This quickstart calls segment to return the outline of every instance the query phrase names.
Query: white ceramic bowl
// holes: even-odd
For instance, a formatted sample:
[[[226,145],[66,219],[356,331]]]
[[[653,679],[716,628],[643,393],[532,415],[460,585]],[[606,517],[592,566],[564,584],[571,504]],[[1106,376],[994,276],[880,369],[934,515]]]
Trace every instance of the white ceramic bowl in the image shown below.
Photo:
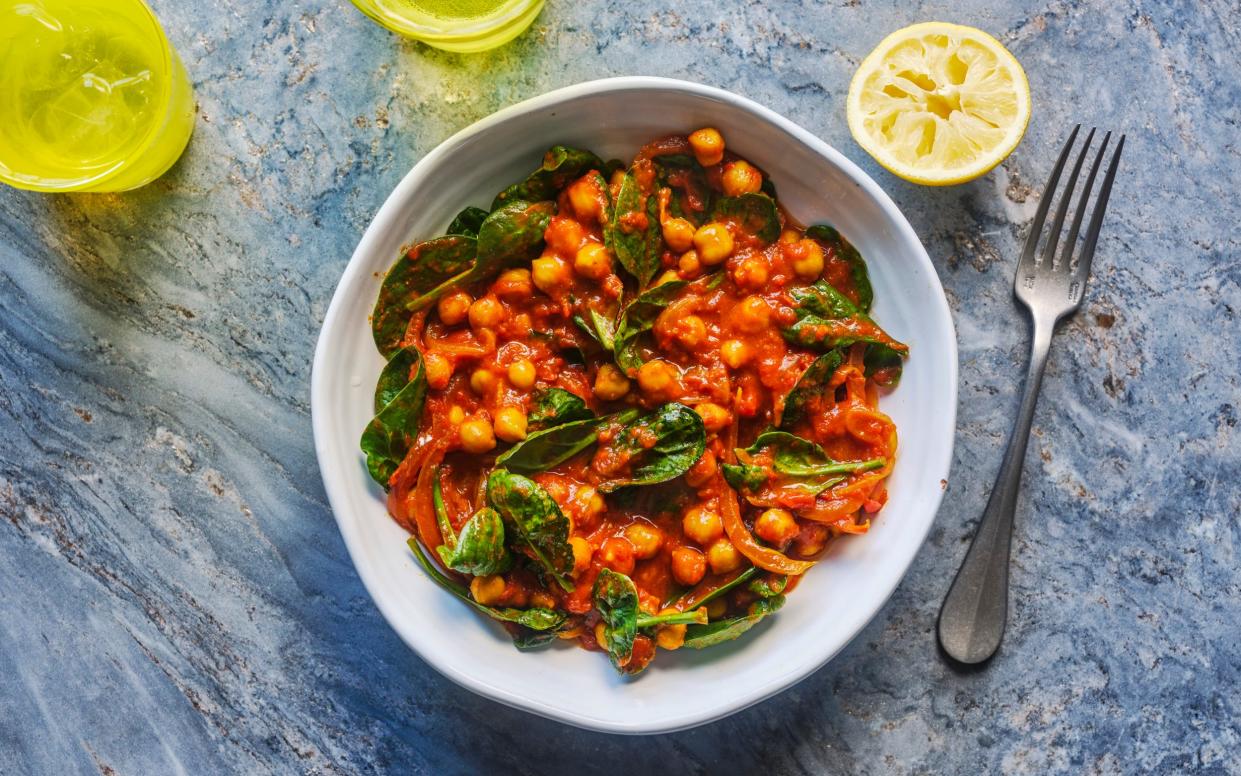
[[[956,405],[957,355],[949,309],[935,271],[911,227],[888,196],[864,172],[814,135],[747,99],[711,87],[668,79],[626,76],[564,88],[498,112],[457,133],[422,159],[389,196],[360,241],[331,302],[316,350],[312,381],[312,415],[317,455],[335,517],[362,581],[391,626],[429,664],[464,687],[506,704],[581,727],[620,733],[653,733],[689,727],[723,717],[792,685],[824,664],[866,625],[897,586],[932,525],[950,467]],[[357,439],[371,416],[373,389],[384,362],[372,343],[368,319],[383,275],[406,243],[440,235],[458,210],[468,204],[487,206],[496,191],[537,167],[546,148],[557,143],[590,148],[603,157],[628,159],[649,139],[709,125],[721,129],[729,148],[763,168],[776,184],[781,202],[801,223],[832,222],[868,260],[876,298],[874,316],[888,331],[912,347],[899,388],[882,399],[882,409],[894,418],[900,433],[899,459],[890,480],[888,503],[867,535],[842,538],[789,598],[786,607],[741,639],[709,650],[665,652],[637,680],[620,679],[604,656],[565,645],[534,652],[518,653],[502,630],[438,588],[415,564],[405,544],[406,533],[387,516],[383,491],[368,478]]]

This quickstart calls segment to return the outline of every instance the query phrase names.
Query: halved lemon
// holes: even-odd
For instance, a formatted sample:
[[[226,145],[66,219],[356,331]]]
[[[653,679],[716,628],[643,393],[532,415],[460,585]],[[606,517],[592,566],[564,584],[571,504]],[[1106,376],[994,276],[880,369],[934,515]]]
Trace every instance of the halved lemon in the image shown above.
[[[847,120],[854,139],[885,168],[904,179],[926,185],[951,185],[974,179],[991,170],[1014,150],[1026,130],[1031,110],[1030,88],[1021,65],[997,39],[976,28],[932,21],[910,26],[889,35],[863,60],[852,80],[847,101]]]

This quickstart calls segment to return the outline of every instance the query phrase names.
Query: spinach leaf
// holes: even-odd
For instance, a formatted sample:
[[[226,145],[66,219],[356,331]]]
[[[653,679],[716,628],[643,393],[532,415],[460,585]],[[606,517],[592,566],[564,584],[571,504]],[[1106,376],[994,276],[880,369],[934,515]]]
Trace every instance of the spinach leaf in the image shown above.
[[[544,234],[556,207],[553,201],[519,201],[511,202],[493,211],[479,227],[477,245],[479,265],[488,265],[486,270],[473,279],[479,279],[494,270],[525,262],[537,254],[543,242]]]
[[[873,302],[873,291],[865,261],[855,247],[844,238],[834,227],[824,224],[818,224],[805,229],[805,235],[820,242],[823,246],[832,250],[836,256],[847,262],[850,266],[851,276],[858,300],[857,306],[863,313],[869,313]]]
[[[698,227],[706,221],[713,193],[707,181],[705,170],[697,162],[693,156],[685,154],[672,154],[653,158],[657,168],[659,187],[669,189],[671,193],[667,210],[671,216],[685,218]]]
[[[633,300],[624,310],[617,325],[614,350],[616,363],[626,372],[640,368],[643,361],[637,350],[639,336],[652,328],[660,313],[679,296],[680,292],[688,285],[688,281],[674,280],[659,285],[646,291]]]
[[[470,206],[461,211],[454,219],[449,226],[446,233],[450,235],[459,235],[476,238],[482,223],[489,215],[488,211],[481,208]]]
[[[513,637],[514,646],[520,651],[528,651],[540,648],[553,643],[559,638],[559,630],[551,630],[537,631],[522,627]]]
[[[625,458],[629,471],[627,476],[600,483],[597,489],[607,494],[623,486],[648,485],[667,481],[683,474],[702,456],[705,449],[705,431],[701,417],[690,408],[680,403],[670,402],[650,413],[631,422],[624,427],[612,444]]]
[[[601,418],[589,418],[560,424],[531,434],[497,458],[496,464],[515,472],[530,474],[548,470],[566,461],[595,444],[599,429],[614,421],[627,422],[638,415],[636,410],[627,410],[621,413]]]
[[[686,593],[676,602],[675,607],[679,609],[687,609],[691,607],[702,607],[755,576],[760,570],[756,567],[752,566],[743,570],[733,573],[732,577],[721,584],[714,581],[705,581]],[[712,588],[712,584],[718,585]]]
[[[620,263],[628,273],[637,279],[640,287],[646,287],[660,267],[660,252],[661,236],[657,197],[643,192],[632,172],[627,172],[624,177],[616,197],[612,219],[605,231],[605,243],[612,249]]]
[[[849,461],[839,462],[830,458],[818,444],[788,432],[768,430],[760,434],[756,440],[745,452],[755,455],[765,448],[771,448],[774,468],[776,472],[797,477],[818,477],[879,469],[886,463],[882,458],[863,461]]]
[[[367,468],[373,479],[386,488],[391,477],[408,452],[411,439],[417,432],[427,389],[427,383],[421,355],[412,345],[396,351],[380,375],[375,398],[377,412],[361,435],[360,445],[367,458]]]
[[[512,557],[505,546],[503,520],[494,509],[484,507],[474,514],[463,526],[459,537],[455,539],[454,546],[442,545],[437,548],[438,553],[446,566],[460,573],[482,576],[497,574],[508,570],[512,564]]]
[[[878,385],[886,387],[893,387],[898,384],[903,370],[903,358],[901,353],[886,345],[880,344],[873,344],[868,347],[864,356],[865,375],[875,380]]]
[[[795,323],[781,332],[786,340],[804,347],[824,351],[861,342],[884,345],[897,353],[905,354],[909,347],[894,340],[867,315],[861,311],[846,297],[823,279],[811,285],[792,289],[788,293],[794,304],[793,310],[797,318]]]
[[[530,430],[537,431],[570,422],[594,418],[594,414],[580,397],[566,390],[554,386],[538,392],[534,400],[533,407],[528,417],[528,426]]]
[[[591,169],[604,170],[606,165],[591,151],[556,145],[545,153],[541,166],[522,181],[508,187],[497,195],[492,205],[493,211],[511,202],[520,200],[537,201],[554,199],[561,189]]]
[[[740,492],[755,492],[764,486],[768,479],[768,472],[764,467],[748,464],[735,464],[725,463],[720,465],[722,473],[729,486]]]
[[[828,384],[829,380],[843,362],[843,353],[838,349],[833,349],[818,357],[803,373],[785,399],[781,416],[780,428],[787,430],[807,417],[809,405],[817,398],[826,396],[830,398]]]
[[[517,541],[528,550],[536,562],[551,575],[564,590],[572,592],[575,585],[569,580],[574,564],[573,552],[568,542],[569,522],[550,495],[534,481],[503,469],[496,469],[489,475],[487,486],[487,501],[501,516],[506,527]]]
[[[772,598],[783,594],[788,585],[789,576],[775,574],[767,574],[750,582],[746,589],[762,598]]]
[[[754,235],[768,244],[778,240],[781,230],[778,209],[774,200],[765,194],[752,192],[733,197],[723,197],[714,202],[711,211],[711,220],[731,220],[748,233]]]
[[[615,349],[616,323],[608,317],[590,308],[587,312],[588,318],[576,313],[572,319],[575,324],[604,350],[611,352]]]
[[[543,608],[519,609],[504,607],[493,607],[478,603],[471,596],[467,588],[443,574],[432,563],[415,537],[410,537],[407,542],[420,566],[439,585],[477,610],[498,621],[517,624],[535,631],[555,630],[563,626],[567,618],[565,614],[555,610]]]
[[[432,500],[438,528],[445,546],[451,550],[455,548],[457,543],[457,538],[444,502],[440,474],[441,467],[437,466],[434,474],[432,488]]]
[[[476,258],[477,244],[475,238],[459,235],[451,235],[419,243],[413,247],[390,268],[382,284],[372,315],[372,334],[379,351],[386,357],[390,357],[403,339],[413,312],[426,304],[415,307],[409,306],[410,301],[419,299],[438,286],[468,270]]]
[[[706,608],[701,606],[689,611],[670,612],[665,614],[649,615],[639,612],[636,621],[637,629],[642,630],[663,625],[682,624],[706,624],[709,618]]]
[[[596,578],[592,594],[595,607],[599,612],[604,626],[601,647],[607,651],[614,666],[621,670],[628,663],[632,655],[635,638],[637,634],[638,598],[636,587],[630,577],[604,567]]]
[[[765,617],[781,608],[786,600],[783,595],[778,595],[768,598],[761,598],[750,605],[747,615],[710,623],[706,625],[692,625],[688,627],[683,646],[694,649],[701,649],[712,646],[737,638],[755,626]]]

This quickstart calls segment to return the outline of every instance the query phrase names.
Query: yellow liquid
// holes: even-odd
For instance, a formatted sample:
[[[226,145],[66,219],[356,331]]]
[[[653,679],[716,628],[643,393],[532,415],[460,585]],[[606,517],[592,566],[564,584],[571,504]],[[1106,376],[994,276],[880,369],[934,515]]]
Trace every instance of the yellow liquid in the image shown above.
[[[166,171],[181,154],[193,129],[194,99],[184,68],[149,9],[139,0],[0,0],[0,117],[0,179],[17,187],[48,191],[119,191],[142,185]]]
[[[414,38],[441,49],[460,52],[477,52],[496,47],[513,39],[530,25],[543,7],[544,0],[352,0],[355,6],[365,14],[389,29]]]

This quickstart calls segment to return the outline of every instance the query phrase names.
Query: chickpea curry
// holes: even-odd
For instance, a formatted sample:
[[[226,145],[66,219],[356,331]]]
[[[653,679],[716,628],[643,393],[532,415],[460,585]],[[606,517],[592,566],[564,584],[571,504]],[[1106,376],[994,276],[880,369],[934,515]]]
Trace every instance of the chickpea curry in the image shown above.
[[[777,205],[774,187],[759,169],[727,150],[718,130],[705,128],[649,143],[628,166],[578,149],[554,146],[536,172],[499,193],[489,208],[467,207],[442,236],[411,246],[385,276],[372,320],[376,344],[388,360],[376,387],[374,418],[361,436],[369,472],[388,492],[389,513],[409,532],[412,555],[437,584],[502,625],[522,650],[564,640],[607,653],[618,671],[636,675],[663,649],[703,648],[737,637],[776,610],[832,539],[864,532],[883,505],[896,450],[896,427],[878,408],[879,393],[897,382],[908,347],[889,336],[869,315],[873,296],[864,259],[832,226],[797,226]]]

